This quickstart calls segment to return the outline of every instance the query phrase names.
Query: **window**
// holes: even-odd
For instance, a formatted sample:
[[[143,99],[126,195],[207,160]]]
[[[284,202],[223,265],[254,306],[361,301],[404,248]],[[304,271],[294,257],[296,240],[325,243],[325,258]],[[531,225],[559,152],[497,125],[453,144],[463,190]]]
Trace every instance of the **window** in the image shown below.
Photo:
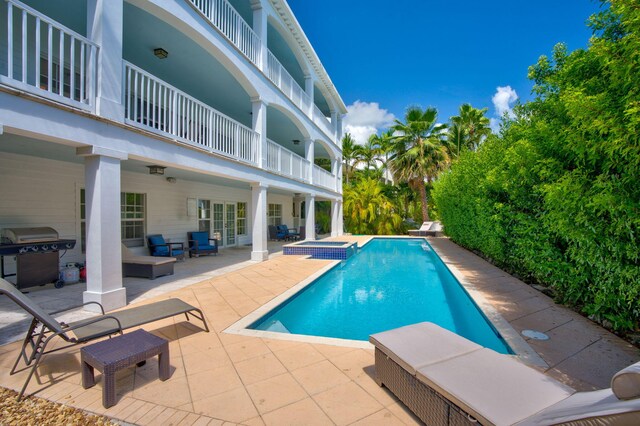
[[[145,228],[145,194],[135,193],[121,193],[121,235],[122,241],[126,246],[131,247],[144,246]]]
[[[282,225],[282,204],[268,204],[268,225]]]
[[[198,200],[198,227],[199,231],[205,231],[209,232],[211,224],[210,220],[211,218],[211,204],[209,200]]]
[[[247,202],[237,202],[237,235],[247,235],[247,225],[246,227],[247,219]]]
[[[131,247],[144,246],[145,230],[145,194],[133,193],[121,193],[121,237],[122,241],[126,246]],[[86,250],[86,198],[85,189],[83,188],[80,193],[80,208],[81,230],[81,246],[83,254]]]

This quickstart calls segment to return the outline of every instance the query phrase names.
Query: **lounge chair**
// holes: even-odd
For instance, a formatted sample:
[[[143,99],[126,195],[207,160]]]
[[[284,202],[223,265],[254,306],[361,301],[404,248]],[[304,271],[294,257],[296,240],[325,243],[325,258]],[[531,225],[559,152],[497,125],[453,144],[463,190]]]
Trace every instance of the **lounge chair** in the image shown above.
[[[89,302],[50,313],[46,312],[9,282],[0,278],[0,293],[7,296],[33,317],[20,351],[10,373],[12,375],[31,366],[31,370],[18,396],[18,401],[22,398],[29,382],[37,368],[42,355],[53,352],[78,344],[116,334],[122,334],[124,330],[185,313],[187,321],[192,316],[202,321],[206,332],[210,331],[201,310],[182,301],[174,298],[105,314],[102,305],[97,302]],[[90,304],[97,304],[103,315],[70,323],[59,322],[52,315],[84,306]],[[59,337],[69,344],[46,351],[47,344],[55,337]],[[26,367],[17,369],[22,359]]]
[[[430,425],[469,424],[478,422],[484,425],[542,425],[559,424],[582,425],[640,425],[640,362],[617,373],[612,380],[612,388],[590,392],[578,392],[548,376],[517,361],[513,357],[496,353],[431,323],[420,323],[369,336],[375,347],[375,364],[378,384],[384,385],[423,421]]]
[[[282,240],[283,236],[282,235],[278,236],[278,228],[274,225],[270,225],[269,224],[268,229],[269,240],[273,241],[277,241],[278,239]]]
[[[426,236],[428,232],[429,232],[431,227],[434,223],[433,221],[425,221],[418,230],[409,230],[409,235],[414,236]]]
[[[195,256],[198,257],[201,255],[207,255],[212,254],[217,255],[218,251],[218,240],[210,238],[208,231],[194,231],[188,233],[189,249],[189,257]]]
[[[184,260],[184,256],[185,252],[184,243],[180,242],[166,242],[163,236],[159,234],[147,235],[148,245],[151,256],[168,257],[174,257],[180,260]]]
[[[160,276],[167,275],[173,275],[174,271],[174,265],[177,259],[172,257],[160,258],[152,256],[136,256],[129,248],[122,244],[122,267],[123,276],[148,278],[152,280]]]

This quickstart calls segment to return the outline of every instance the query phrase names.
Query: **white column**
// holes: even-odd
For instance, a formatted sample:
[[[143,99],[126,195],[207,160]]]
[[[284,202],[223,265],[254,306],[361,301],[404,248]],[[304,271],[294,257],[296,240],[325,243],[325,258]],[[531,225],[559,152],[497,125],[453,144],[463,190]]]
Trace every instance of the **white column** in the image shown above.
[[[338,126],[338,118],[339,114],[336,111],[332,110],[330,112],[331,116],[331,120],[334,142],[336,142],[337,144]]]
[[[309,161],[310,165],[309,170],[309,183],[313,185],[313,172],[315,157],[315,144],[314,140],[310,139],[305,139],[305,158]]]
[[[263,261],[268,259],[267,234],[268,234],[267,217],[267,190],[268,186],[260,183],[255,183],[251,185],[252,191],[252,246],[251,259],[255,261]]]
[[[343,200],[339,200],[338,213],[338,236],[342,236],[344,232],[344,219],[343,204]]]
[[[336,238],[339,234],[339,201],[337,200],[332,200],[331,203],[331,236]]]
[[[343,192],[342,188],[343,178],[343,164],[341,156],[338,160],[338,170],[337,174],[336,179],[337,186],[336,191],[342,194]]]
[[[305,197],[306,217],[305,222],[306,240],[316,240],[315,227],[315,194],[307,194]]]
[[[310,75],[305,75],[305,93],[309,96],[310,100],[308,115],[313,119],[314,103],[315,105],[314,98],[314,88],[315,90],[313,77]]]
[[[253,30],[259,37],[261,41],[260,46],[260,56],[259,67],[266,75],[268,65],[267,54],[268,50],[267,45],[267,15],[266,11],[259,0],[252,0],[253,18]]]
[[[334,176],[334,187],[337,192],[340,192],[339,170],[340,161],[340,157],[336,157],[331,160],[331,172]]]
[[[254,131],[258,132],[260,136],[257,155],[258,159],[258,167],[264,168],[266,155],[267,155],[267,106],[261,99],[252,98],[252,127]]]
[[[336,144],[341,147],[341,140],[343,136],[342,125],[343,116],[342,114],[338,114],[337,119],[336,140]]]
[[[100,47],[97,64],[97,88],[96,111],[100,116],[120,122],[124,122],[124,107],[122,103],[123,91],[123,0],[87,0],[87,36]]]
[[[83,294],[83,302],[95,301],[101,303],[106,312],[126,305],[126,290],[122,284],[121,226],[120,162],[127,159],[127,153],[92,147],[77,148],[77,154],[85,157],[86,248],[87,289]],[[97,305],[88,305],[86,309],[99,311]]]

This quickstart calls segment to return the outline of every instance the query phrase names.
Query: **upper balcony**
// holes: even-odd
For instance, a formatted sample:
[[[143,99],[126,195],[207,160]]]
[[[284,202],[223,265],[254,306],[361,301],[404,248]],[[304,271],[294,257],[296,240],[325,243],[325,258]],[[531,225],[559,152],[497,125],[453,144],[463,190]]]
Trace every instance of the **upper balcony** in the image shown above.
[[[216,57],[172,26],[138,7],[125,3],[123,38],[122,101],[125,124],[152,132],[187,145],[303,182],[339,192],[339,181],[335,174],[319,172],[306,157],[310,154],[301,141],[308,141],[310,136],[296,116],[275,106],[267,106],[265,137],[254,125],[252,96],[233,71],[229,69]],[[0,34],[0,83],[74,107],[95,113],[97,62],[101,48],[86,37],[86,25],[80,17],[87,12],[82,7],[72,13],[64,13],[49,2],[38,11],[17,0],[0,0],[0,26],[10,29]],[[320,143],[314,145],[313,159],[330,159],[334,154]],[[156,58],[151,47],[160,46],[172,53],[165,59]]]
[[[227,0],[187,0],[200,12],[205,19],[219,31],[295,105],[302,112],[306,115],[335,143],[336,133],[336,114],[332,114],[329,104],[321,89],[313,80],[305,69],[304,61],[287,39],[285,30],[274,20],[267,20],[267,28],[264,33],[267,40],[266,47],[261,38],[246,21],[254,19],[247,7],[241,8],[242,14]],[[248,1],[234,0],[239,6],[248,5]]]

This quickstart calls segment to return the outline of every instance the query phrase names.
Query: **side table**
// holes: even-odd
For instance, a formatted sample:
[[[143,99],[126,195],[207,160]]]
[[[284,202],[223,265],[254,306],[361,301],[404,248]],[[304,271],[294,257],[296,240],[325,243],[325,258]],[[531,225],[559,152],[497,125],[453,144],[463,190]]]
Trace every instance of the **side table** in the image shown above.
[[[140,329],[135,331],[83,347],[81,351],[82,377],[82,385],[86,389],[95,385],[94,367],[103,374],[103,407],[108,408],[115,405],[115,372],[142,362],[158,354],[159,370],[159,378],[163,381],[170,377],[169,353],[168,341]]]

